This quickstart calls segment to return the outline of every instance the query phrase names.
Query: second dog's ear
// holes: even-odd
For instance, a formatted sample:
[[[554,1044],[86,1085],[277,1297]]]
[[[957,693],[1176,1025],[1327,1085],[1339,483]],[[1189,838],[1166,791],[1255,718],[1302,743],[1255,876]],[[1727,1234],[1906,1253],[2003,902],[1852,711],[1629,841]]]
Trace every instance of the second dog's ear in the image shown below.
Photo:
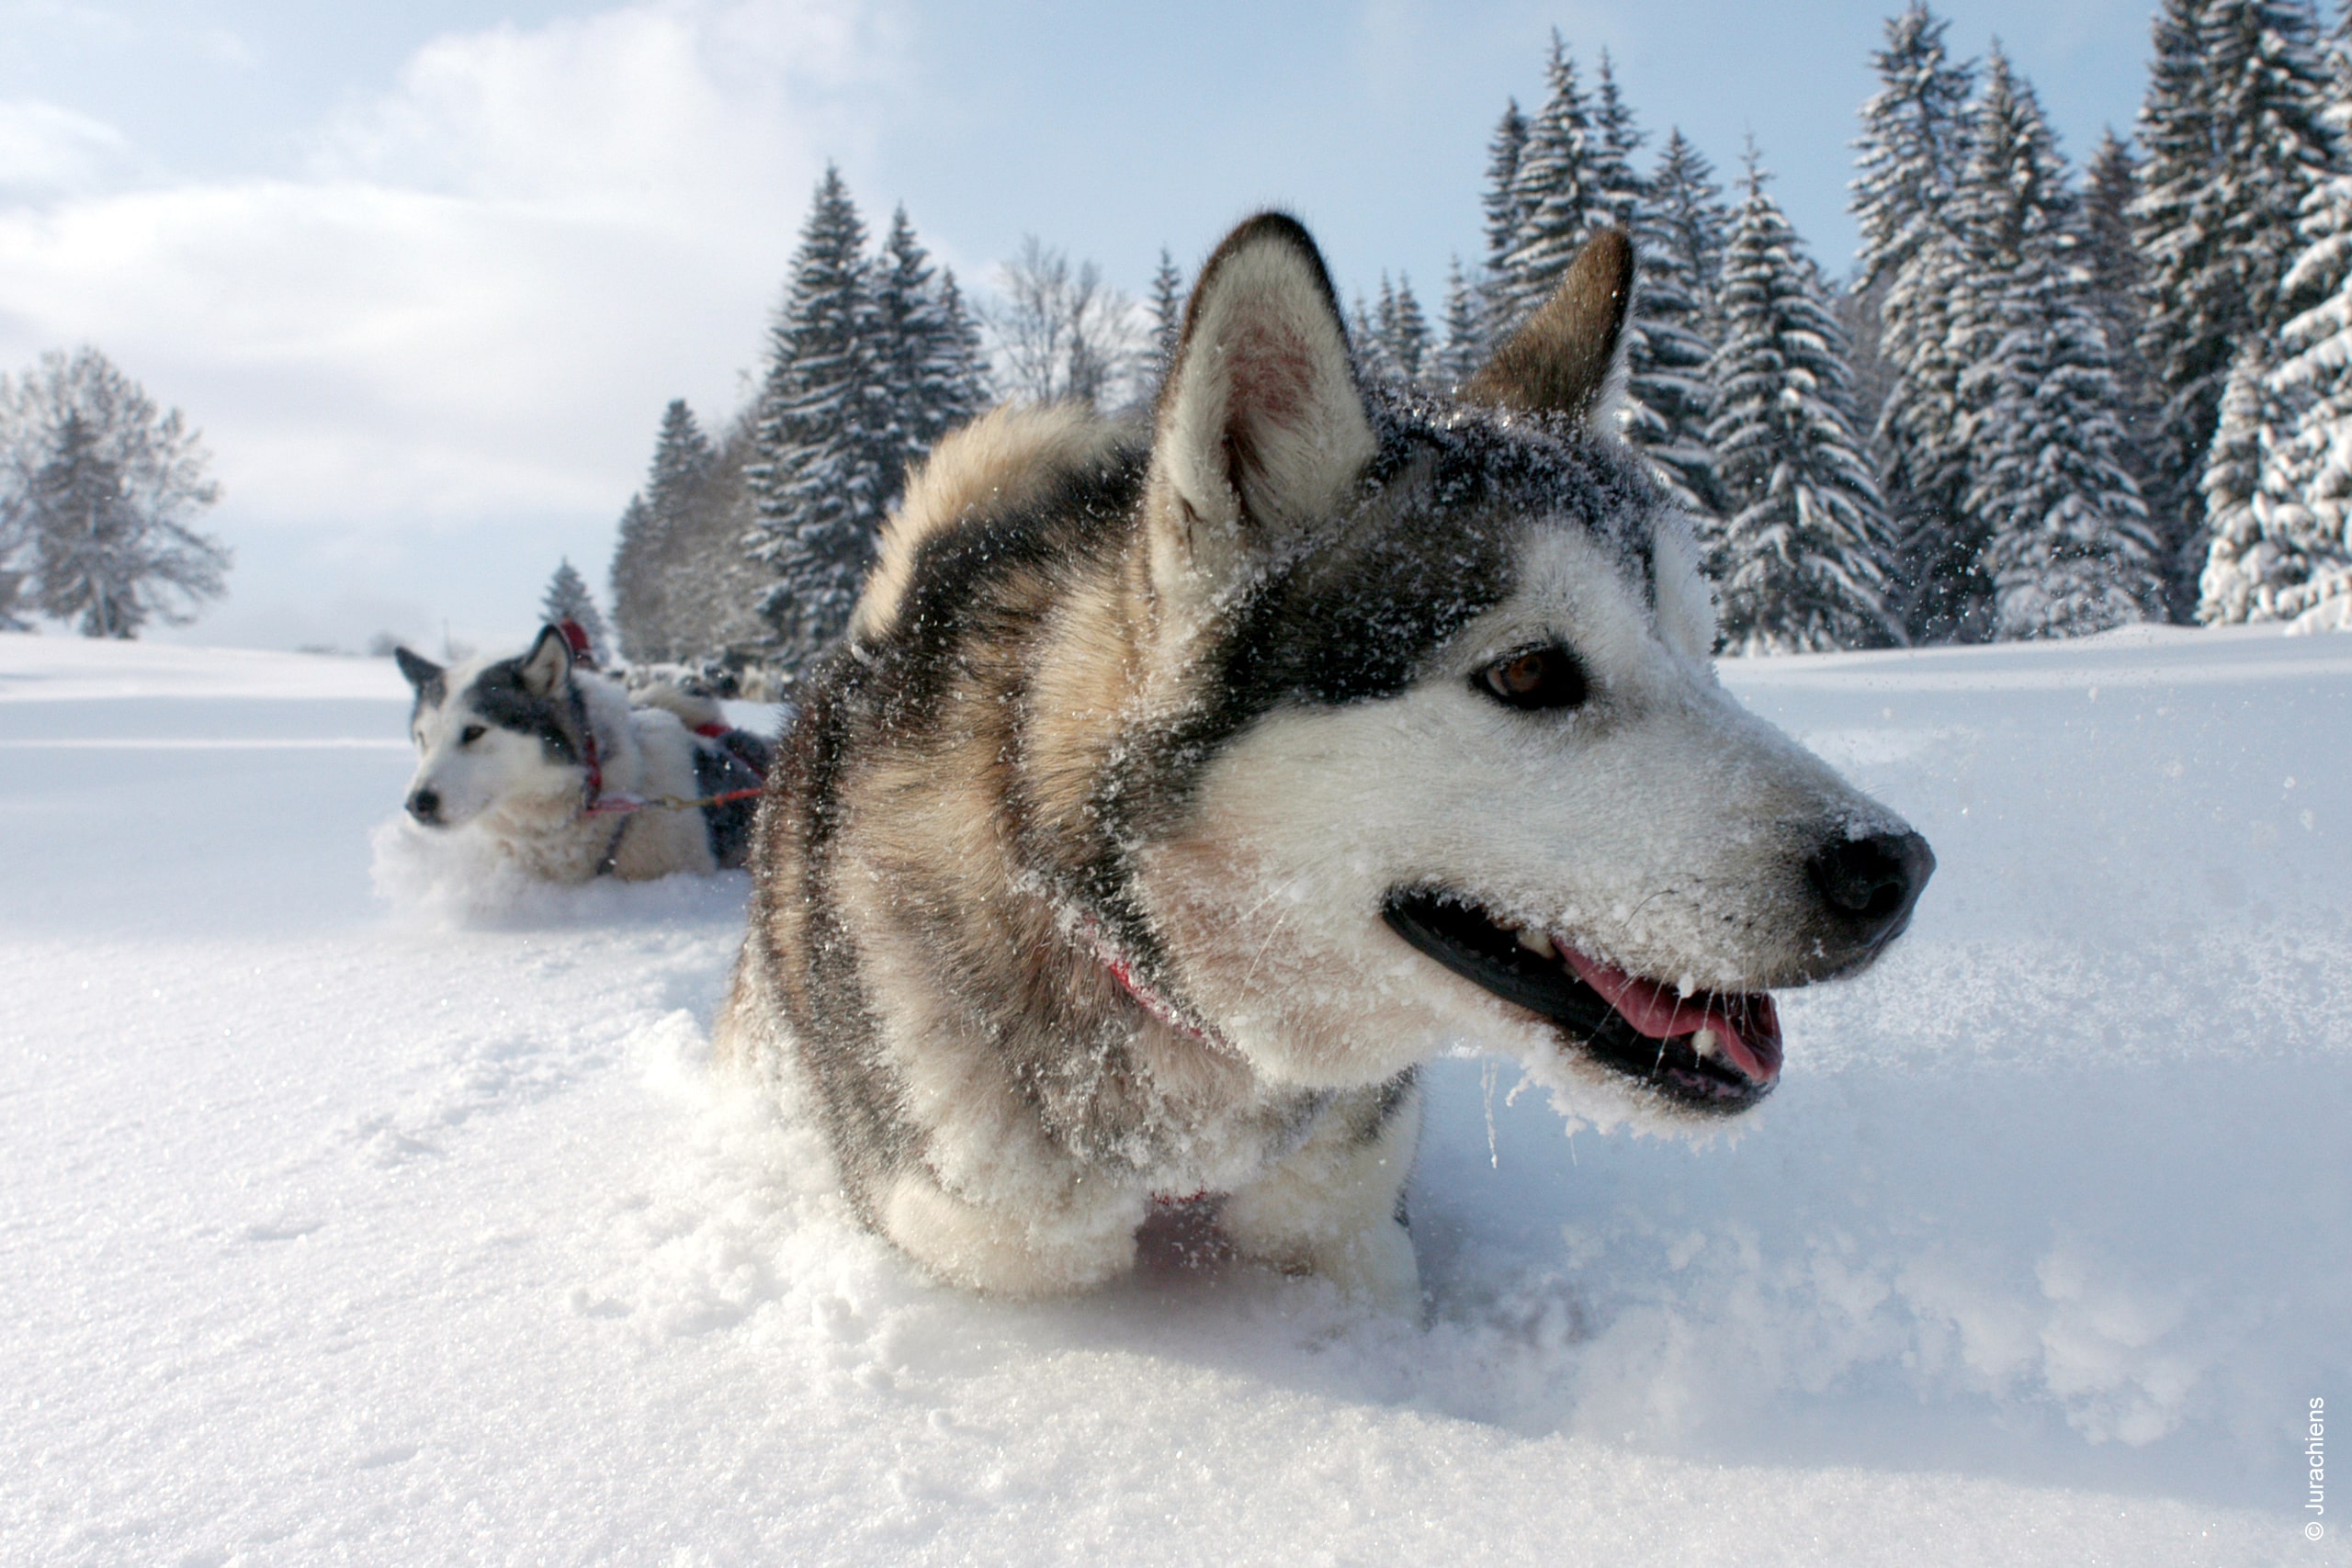
[[[1238,558],[1270,547],[1295,530],[1329,516],[1345,502],[1377,447],[1370,419],[1354,380],[1336,297],[1318,251],[1301,225],[1286,216],[1271,212],[1246,221],[1227,237],[1201,269],[1159,407],[1153,462],[1156,478],[1190,513],[1192,566],[1217,578]]]
[[[415,654],[404,646],[394,648],[395,661],[401,674],[423,699],[438,702],[445,673],[444,667]]]
[[[560,629],[551,625],[545,627],[522,662],[520,675],[525,689],[538,697],[549,697],[560,691],[571,671],[572,661],[569,645]]]
[[[1461,390],[1464,400],[1521,412],[1558,415],[1577,423],[1589,421],[1605,397],[1622,348],[1634,277],[1634,254],[1623,230],[1608,229],[1595,235],[1580,251],[1552,296]]]

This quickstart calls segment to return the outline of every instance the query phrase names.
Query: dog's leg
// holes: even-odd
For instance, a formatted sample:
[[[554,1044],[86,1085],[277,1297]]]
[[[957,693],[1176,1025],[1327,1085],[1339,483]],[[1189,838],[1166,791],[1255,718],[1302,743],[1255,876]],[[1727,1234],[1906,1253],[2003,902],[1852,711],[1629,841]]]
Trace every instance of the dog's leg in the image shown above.
[[[924,1168],[900,1173],[885,1186],[875,1207],[876,1223],[888,1238],[930,1272],[947,1282],[992,1293],[1016,1297],[1036,1297],[1084,1291],[1131,1270],[1136,1260],[1136,1233],[1148,1208],[1142,1192],[1123,1189],[1094,1193],[1074,1188],[1065,1201],[1044,1212],[1020,1212],[951,1193]]]
[[[1326,1110],[1308,1140],[1257,1182],[1230,1195],[1219,1213],[1220,1224],[1243,1256],[1279,1267],[1307,1269],[1387,1310],[1418,1313],[1419,1305],[1418,1266],[1402,1213],[1402,1194],[1418,1142],[1421,1106],[1419,1084],[1410,1077],[1378,1089],[1351,1093]]]

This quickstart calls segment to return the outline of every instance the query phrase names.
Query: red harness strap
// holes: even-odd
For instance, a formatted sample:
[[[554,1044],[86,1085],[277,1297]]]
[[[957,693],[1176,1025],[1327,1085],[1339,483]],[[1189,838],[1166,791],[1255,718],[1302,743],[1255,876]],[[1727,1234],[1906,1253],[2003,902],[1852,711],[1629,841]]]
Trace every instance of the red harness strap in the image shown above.
[[[1229,1055],[1240,1055],[1216,1032],[1155,990],[1137,975],[1131,960],[1109,942],[1091,916],[1080,917],[1077,932],[1116,983],[1148,1015],[1191,1039]]]

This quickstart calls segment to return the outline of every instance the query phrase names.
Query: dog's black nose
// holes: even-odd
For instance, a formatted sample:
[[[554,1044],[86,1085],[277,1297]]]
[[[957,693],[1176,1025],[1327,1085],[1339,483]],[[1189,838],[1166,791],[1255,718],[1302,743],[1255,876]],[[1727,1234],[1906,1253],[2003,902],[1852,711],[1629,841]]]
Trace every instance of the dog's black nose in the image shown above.
[[[412,794],[407,802],[407,809],[418,822],[429,825],[436,825],[440,822],[441,802],[436,791],[427,788],[420,788]]]
[[[1839,835],[1822,848],[1808,863],[1808,873],[1837,919],[1865,946],[1877,947],[1901,932],[1937,863],[1931,849],[1917,832],[1907,832],[1851,839]]]

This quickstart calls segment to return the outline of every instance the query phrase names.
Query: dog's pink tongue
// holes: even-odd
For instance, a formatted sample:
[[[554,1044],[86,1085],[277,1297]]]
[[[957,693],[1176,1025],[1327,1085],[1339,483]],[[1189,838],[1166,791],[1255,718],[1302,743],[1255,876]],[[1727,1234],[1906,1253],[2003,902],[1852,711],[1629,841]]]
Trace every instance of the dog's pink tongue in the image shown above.
[[[1772,1000],[1763,993],[1736,998],[1729,1009],[1713,994],[1685,999],[1657,982],[1643,979],[1588,956],[1564,943],[1555,943],[1573,971],[1645,1038],[1661,1040],[1692,1033],[1702,1028],[1713,1029],[1724,1055],[1750,1081],[1767,1086],[1776,1080],[1781,1061],[1780,1032]]]

